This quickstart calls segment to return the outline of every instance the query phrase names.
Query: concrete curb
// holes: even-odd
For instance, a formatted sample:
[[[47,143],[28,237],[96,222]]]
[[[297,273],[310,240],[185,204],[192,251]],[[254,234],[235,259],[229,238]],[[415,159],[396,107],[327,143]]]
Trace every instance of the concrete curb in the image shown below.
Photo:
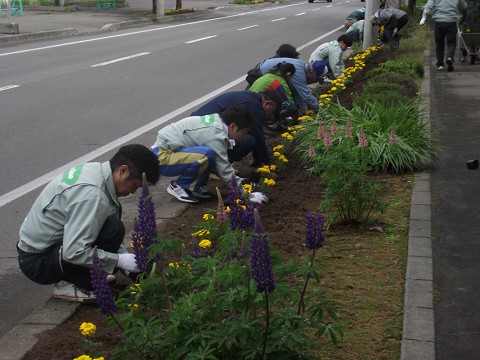
[[[401,348],[401,360],[435,360],[435,343],[433,297],[433,267],[431,233],[431,206],[430,173],[426,171],[415,175],[415,184],[412,192],[409,235],[404,304],[403,329]],[[431,67],[430,60],[430,52],[428,48],[424,53],[424,65],[425,73],[421,89],[422,102],[421,106],[425,109],[424,116],[430,128],[430,71]]]

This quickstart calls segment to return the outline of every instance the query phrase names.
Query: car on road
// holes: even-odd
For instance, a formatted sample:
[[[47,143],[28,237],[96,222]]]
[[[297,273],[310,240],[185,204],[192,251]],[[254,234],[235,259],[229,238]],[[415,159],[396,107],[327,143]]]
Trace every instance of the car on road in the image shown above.
[[[315,1],[313,0],[308,0],[308,3],[312,3]],[[332,2],[332,0],[325,0],[325,2]]]

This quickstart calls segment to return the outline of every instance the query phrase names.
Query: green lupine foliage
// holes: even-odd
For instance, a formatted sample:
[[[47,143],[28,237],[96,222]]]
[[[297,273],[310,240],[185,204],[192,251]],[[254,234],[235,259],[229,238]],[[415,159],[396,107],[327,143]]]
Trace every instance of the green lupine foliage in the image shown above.
[[[335,118],[340,134],[344,133],[348,119],[351,120],[354,134],[358,134],[361,128],[364,129],[369,145],[364,150],[363,156],[371,171],[376,173],[389,172],[402,173],[422,170],[430,166],[435,159],[435,155],[438,149],[435,143],[430,136],[430,130],[427,122],[422,120],[422,110],[417,102],[400,103],[395,107],[386,106],[380,103],[367,103],[363,106],[354,105],[351,110],[346,109],[340,105],[334,103],[319,113],[318,118],[323,120],[325,124],[331,124],[332,119]],[[319,120],[304,123],[304,129],[296,135],[296,152],[305,164],[315,165],[318,169],[322,167],[322,155],[326,151],[322,141],[317,139],[317,135]],[[315,149],[318,155],[318,164],[313,164],[312,159],[307,155],[311,143],[315,144]],[[398,144],[390,144],[390,135],[394,127]]]

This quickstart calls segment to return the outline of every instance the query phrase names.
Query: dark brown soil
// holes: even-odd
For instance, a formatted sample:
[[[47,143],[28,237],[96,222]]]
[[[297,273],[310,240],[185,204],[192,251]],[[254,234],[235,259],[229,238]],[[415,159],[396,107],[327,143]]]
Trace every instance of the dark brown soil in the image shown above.
[[[268,192],[269,202],[262,210],[262,223],[265,229],[269,233],[272,246],[288,259],[298,257],[303,245],[298,240],[305,232],[304,214],[309,211],[318,212],[318,207],[322,198],[323,187],[318,178],[313,176],[309,176],[301,164],[291,156],[286,170],[279,173],[276,181],[277,185],[270,188]],[[111,349],[117,345],[121,344],[121,334],[117,331],[108,329],[104,318],[100,315],[95,307],[82,306],[70,319],[56,329],[43,333],[35,346],[23,359],[28,360],[48,359],[53,360],[67,359],[71,360],[84,354],[89,354],[92,358],[103,356],[108,360]],[[190,238],[193,224],[201,220],[205,208],[216,208],[216,201],[209,201],[196,206],[192,206],[178,218],[170,222],[162,232],[165,237],[174,238]],[[339,97],[340,103],[347,108],[351,108],[353,99],[360,93],[366,83],[365,74],[380,63],[389,59],[393,54],[389,51],[379,51],[367,61],[366,67],[354,80]],[[93,322],[97,327],[97,332],[90,340],[100,344],[98,354],[93,353],[92,349],[86,345],[85,339],[79,331],[79,327],[82,322]],[[242,174],[248,174],[251,170],[246,162],[239,165],[238,171]],[[276,134],[267,141],[273,146],[281,143],[280,134]],[[405,180],[400,177],[389,177],[388,182],[401,182]],[[222,186],[217,181],[210,181],[209,187]]]

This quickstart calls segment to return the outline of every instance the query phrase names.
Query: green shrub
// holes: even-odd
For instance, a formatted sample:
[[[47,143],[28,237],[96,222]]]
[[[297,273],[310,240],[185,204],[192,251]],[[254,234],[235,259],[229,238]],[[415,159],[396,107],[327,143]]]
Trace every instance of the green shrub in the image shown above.
[[[401,73],[391,72],[384,72],[374,77],[370,77],[370,79],[376,82],[389,83],[399,84],[402,88],[402,95],[407,95],[405,96],[413,97],[417,96],[419,90],[417,84],[413,78],[407,75]]]
[[[364,108],[371,105],[381,105],[388,108],[394,108],[401,105],[408,103],[415,102],[415,100],[407,96],[403,95],[398,92],[394,90],[386,91],[382,93],[376,93],[364,92],[360,95],[357,96],[354,100],[354,104],[360,108]]]
[[[424,69],[422,64],[417,62],[409,62],[393,60],[389,60],[384,63],[380,64],[378,68],[374,69],[367,74],[367,78],[372,78],[381,74],[384,73],[394,72],[410,76],[413,78],[423,78],[424,74]]]

